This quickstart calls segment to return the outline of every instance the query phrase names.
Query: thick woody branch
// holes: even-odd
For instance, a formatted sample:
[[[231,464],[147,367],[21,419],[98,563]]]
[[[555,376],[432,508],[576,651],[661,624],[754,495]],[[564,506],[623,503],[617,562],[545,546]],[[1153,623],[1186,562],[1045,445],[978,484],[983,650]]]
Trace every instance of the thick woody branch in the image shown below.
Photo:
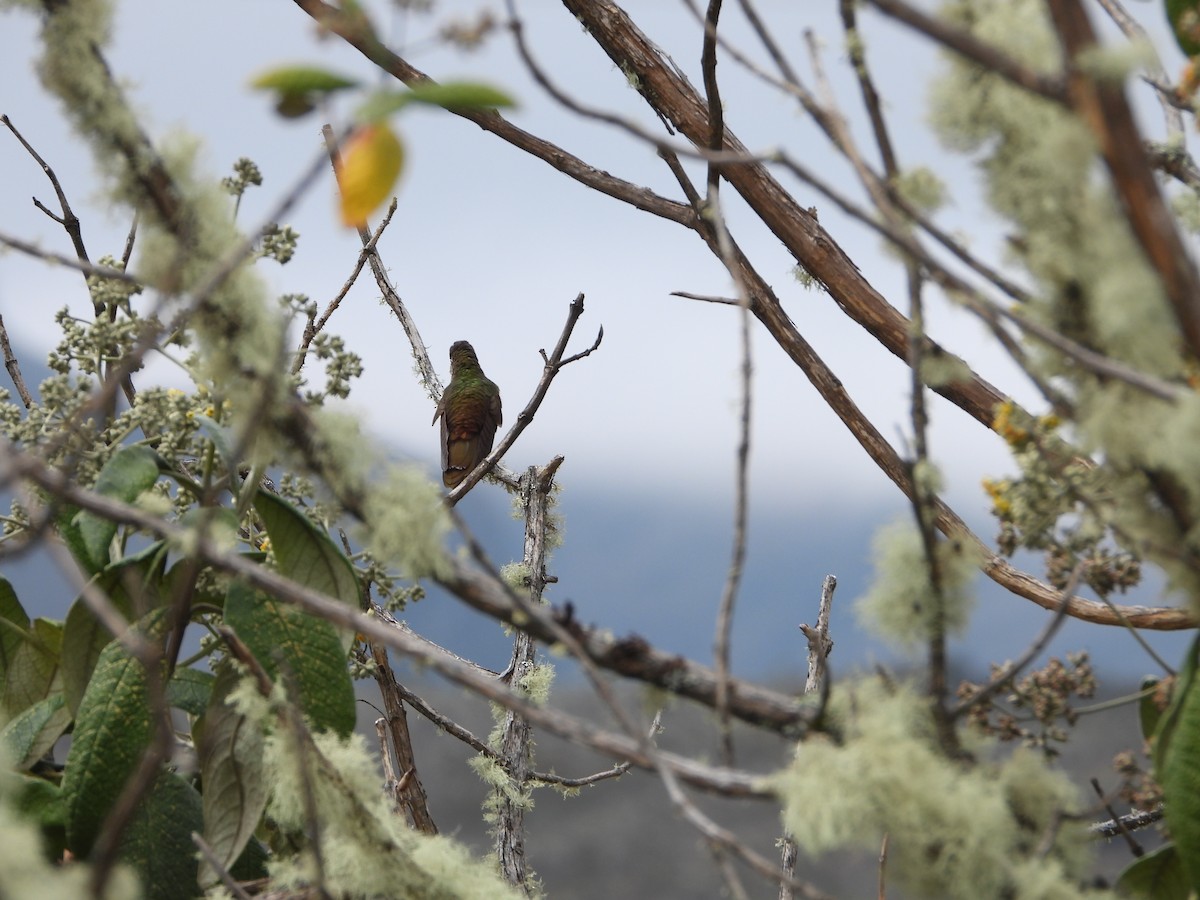
[[[1065,54],[1071,62],[1068,85],[1071,104],[1088,125],[1097,140],[1130,225],[1149,261],[1158,274],[1187,346],[1194,356],[1200,356],[1200,277],[1175,226],[1174,220],[1160,192],[1142,143],[1138,129],[1121,84],[1095,78],[1074,67],[1074,59],[1097,46],[1097,39],[1083,7],[1077,0],[1049,0],[1048,6]]]
[[[823,283],[842,310],[902,361],[908,358],[909,321],[867,282],[852,261],[817,221],[814,214],[800,205],[759,162],[745,161],[722,166],[721,174],[807,271]],[[621,71],[636,73],[640,94],[660,116],[697,146],[706,148],[711,132],[707,105],[696,91],[616,3],[593,0],[564,0],[564,6],[582,22],[590,35]],[[1002,393],[974,373],[969,379],[939,388],[938,392],[990,428],[996,405],[1004,399]],[[783,346],[787,332],[795,328],[780,306],[765,298],[756,298],[751,310]],[[723,148],[748,160],[753,159],[741,141],[726,127]]]
[[[518,148],[546,162],[555,169],[589,187],[658,216],[685,224],[692,215],[687,206],[659,196],[650,190],[615,177],[590,165],[559,147],[517,127],[495,111],[455,110],[454,114],[475,124]],[[319,0],[294,0],[295,4],[322,26],[354,47],[380,68],[409,86],[434,83],[434,80],[380,44],[374,34],[363,30],[360,19],[344,15],[339,9]]]
[[[196,556],[222,571],[244,578],[248,583],[340,626],[351,629],[429,663],[455,681],[475,689],[487,683],[484,695],[522,713],[532,721],[571,739],[580,729],[548,726],[535,706],[502,685],[496,689],[497,679],[403,629],[386,626],[378,617],[363,614],[249,560],[221,549],[205,536],[197,541],[193,532],[130,505],[82,489],[63,474],[5,441],[0,442],[0,487],[20,478],[30,481],[58,498],[120,524],[132,525],[163,538],[194,545]],[[451,554],[437,582],[476,609],[527,632],[543,643],[554,644],[559,628],[567,628],[596,666],[658,687],[710,707],[715,706],[716,680],[712,670],[678,655],[662,652],[638,637],[617,638],[605,629],[585,627],[574,621],[572,608],[534,607],[518,603],[499,576],[478,570]],[[730,679],[730,711],[736,719],[792,737],[800,737],[807,728],[807,716],[804,705],[791,696],[736,679]],[[651,765],[637,742],[628,736],[600,737],[594,746],[641,767]],[[762,790],[717,778],[713,785],[722,784],[736,792],[760,795]]]

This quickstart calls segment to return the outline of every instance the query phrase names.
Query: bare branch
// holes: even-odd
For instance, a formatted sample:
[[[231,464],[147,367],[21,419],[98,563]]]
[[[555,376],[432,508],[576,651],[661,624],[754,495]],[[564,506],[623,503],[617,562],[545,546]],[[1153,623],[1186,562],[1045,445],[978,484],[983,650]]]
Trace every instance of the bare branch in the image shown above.
[[[547,358],[544,350],[540,351],[544,362],[543,373],[524,409],[518,414],[512,426],[496,445],[488,456],[453,489],[446,496],[447,505],[454,506],[477,483],[491,471],[533,419],[548,391],[551,383],[563,367],[589,355],[598,348],[603,338],[603,327],[590,348],[564,360],[563,355],[576,323],[584,310],[584,296],[581,292],[570,305],[567,320],[552,354]],[[515,483],[515,478],[508,472],[503,479],[506,483]]]
[[[1119,0],[1098,0],[1099,4],[1127,38],[1132,42],[1137,42],[1141,47],[1148,48],[1153,55],[1153,60],[1144,67],[1150,77],[1162,81],[1167,77],[1161,62],[1144,28],[1127,11]],[[1171,139],[1182,141],[1184,134],[1183,118],[1180,109],[1161,92],[1156,91],[1156,95],[1162,108],[1167,131]]]
[[[469,110],[453,110],[454,114],[475,124],[518,148],[544,161],[557,170],[587,186],[657,216],[686,224],[692,212],[687,206],[661,197],[650,191],[595,168],[557,146],[513,125],[495,111]],[[374,34],[366,33],[338,9],[320,0],[294,0],[296,4],[316,21],[357,49],[376,65],[409,86],[437,82],[385,47]]]
[[[56,194],[62,214],[58,216],[49,210],[35,198],[33,202],[44,212],[65,229],[74,247],[77,259],[82,263],[90,262],[83,239],[80,221],[73,211],[57,176],[52,168],[20,133],[7,115],[0,115],[0,123],[7,127],[44,172]],[[96,308],[97,315],[102,310]]]
[[[821,692],[823,696],[827,694],[826,659],[834,644],[829,635],[832,600],[838,581],[834,575],[825,575],[822,585],[816,628],[803,624],[799,626],[808,643],[808,674],[804,690],[806,694]]]
[[[1065,87],[1061,79],[1048,76],[1027,67],[996,48],[980,40],[969,32],[919,10],[900,0],[868,0],[872,5],[883,13],[902,22],[982,67],[1029,91],[1063,106],[1067,100]]]
[[[32,408],[33,400],[26,386],[21,372],[20,365],[12,349],[2,317],[0,317],[0,351],[3,355],[5,366],[26,409]]]
[[[1068,83],[1071,104],[1096,137],[1127,219],[1147,258],[1158,274],[1185,341],[1193,355],[1200,355],[1200,276],[1167,208],[1146,157],[1136,123],[1121,86],[1098,80],[1075,67],[1075,58],[1098,45],[1086,12],[1077,0],[1048,0],[1048,6],[1062,46],[1071,66]]]
[[[1161,805],[1152,810],[1146,811],[1136,810],[1128,814],[1092,824],[1088,830],[1100,837],[1110,838],[1155,824],[1163,819],[1164,815],[1163,809]]]
[[[204,859],[217,875],[222,883],[237,900],[250,900],[250,897],[241,887],[224,866],[212,848],[199,833],[192,832],[191,839],[199,850]]]
[[[966,713],[973,707],[987,700],[1002,688],[1008,684],[1043,651],[1065,620],[1066,616],[1067,602],[1078,585],[1085,564],[1080,562],[1073,570],[1061,594],[1062,601],[1039,635],[1034,639],[1017,661],[1005,664],[1000,673],[961,702],[950,711],[950,715],[956,718]]]
[[[396,202],[394,198],[385,218],[373,237],[364,226],[358,229],[364,248],[360,258],[368,261],[385,302],[399,321],[409,341],[425,390],[435,400],[441,397],[442,387],[415,321],[392,284],[377,247],[378,240],[396,209]],[[335,172],[337,168],[337,146],[331,127],[325,124],[322,132]],[[318,331],[329,313],[315,326]],[[357,277],[357,268],[353,277]]]

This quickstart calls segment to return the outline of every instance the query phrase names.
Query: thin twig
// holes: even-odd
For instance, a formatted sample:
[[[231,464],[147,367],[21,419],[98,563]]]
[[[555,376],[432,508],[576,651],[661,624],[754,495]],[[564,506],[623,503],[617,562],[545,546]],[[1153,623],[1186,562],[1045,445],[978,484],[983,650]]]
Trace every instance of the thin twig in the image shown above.
[[[1109,821],[1115,824],[1118,833],[1126,842],[1132,854],[1136,857],[1142,857],[1145,852],[1139,842],[1133,837],[1132,833],[1125,824],[1122,817],[1118,816],[1105,794],[1097,778],[1091,777],[1090,783],[1104,808],[1110,817]]]
[[[1165,80],[1167,76],[1153,43],[1140,23],[1130,15],[1119,0],[1096,0],[1131,43],[1137,43],[1143,52],[1149,51],[1151,58],[1143,67],[1151,78]],[[1182,145],[1185,132],[1181,110],[1161,92],[1155,91],[1156,95],[1162,107],[1167,133],[1171,141]]]
[[[1117,816],[1108,820],[1094,823],[1089,826],[1089,831],[1098,836],[1110,838],[1155,824],[1164,818],[1164,808],[1160,805],[1151,810],[1145,811],[1137,810],[1122,816]]]
[[[2,316],[0,316],[0,350],[3,354],[5,366],[26,409],[30,409],[33,404],[33,400],[24,381],[19,362],[12,349]]]
[[[567,320],[552,353],[548,357],[544,350],[540,351],[544,362],[543,373],[529,401],[517,416],[512,426],[483,461],[478,465],[453,489],[446,495],[446,504],[452,507],[477,483],[490,472],[531,422],[545,397],[554,378],[564,367],[588,356],[600,346],[604,333],[601,326],[596,339],[588,349],[564,359],[564,354],[575,325],[584,310],[584,296],[581,292],[570,305]],[[506,481],[516,482],[510,473]]]
[[[829,635],[832,600],[837,584],[837,578],[831,574],[824,577],[822,585],[816,628],[803,624],[799,626],[807,641],[808,647],[808,672],[804,692],[808,694],[820,692],[824,696],[828,694],[827,681],[827,657],[834,644]]]
[[[950,711],[950,717],[956,718],[966,713],[973,707],[985,701],[1010,682],[1044,650],[1065,620],[1066,614],[1067,602],[1074,592],[1082,576],[1085,564],[1081,562],[1074,567],[1061,593],[1061,602],[1051,618],[1017,661],[1004,666],[1000,673],[961,702]]]
[[[198,832],[191,832],[191,838],[205,860],[217,875],[223,884],[237,900],[250,900],[250,896],[240,886],[221,862],[212,848]]]
[[[426,392],[435,401],[441,397],[442,387],[416,323],[392,283],[376,246],[371,249],[368,259],[375,280],[385,302],[399,322],[407,337]],[[325,126],[323,132],[332,162],[337,158],[336,146],[332,140],[332,132]],[[359,233],[365,247],[368,242],[369,235],[364,235],[365,227]],[[389,218],[395,205],[395,200],[388,213]]]
[[[1068,64],[1068,94],[1071,105],[1094,134],[1129,225],[1148,261],[1158,275],[1185,344],[1194,356],[1200,355],[1200,274],[1169,210],[1145,154],[1138,127],[1122,86],[1093,76],[1075,63],[1081,54],[1092,52],[1099,44],[1087,14],[1079,0],[1048,0],[1047,6]]]
[[[881,844],[878,860],[878,881],[877,894],[878,900],[886,900],[886,866],[888,857],[889,841],[889,833],[885,832]]]
[[[80,221],[71,208],[64,190],[53,169],[21,134],[13,124],[7,115],[0,115],[0,123],[7,127],[41,168],[49,180],[56,194],[62,213],[61,217],[54,214],[34,198],[34,203],[56,222],[64,227],[72,243],[78,260],[83,263],[90,262],[83,240]]]
[[[716,72],[718,24],[723,0],[709,0],[704,22],[704,33],[701,57],[701,68],[708,110],[710,136],[707,146],[712,151],[721,151],[724,144],[724,114]],[[706,208],[712,211],[717,208],[720,173],[719,165],[710,159],[707,168],[707,187]]]
[[[321,315],[306,325],[292,365],[292,374],[298,374],[306,361],[307,353],[312,341],[322,330],[337,309],[356,281],[367,261],[376,251],[376,246],[380,237],[390,222],[398,206],[394,197],[379,226],[373,234],[364,226],[360,227],[359,231],[364,243],[363,249],[358,255],[354,268],[339,291],[330,301]],[[328,138],[333,139],[331,130]]]
[[[1065,85],[1061,79],[1043,74],[1024,65],[999,49],[982,41],[966,30],[950,23],[948,20],[927,14],[900,0],[867,0],[875,7],[888,16],[898,20],[989,71],[1025,89],[1059,105],[1065,105],[1067,101]]]
[[[516,13],[514,0],[506,0],[510,19],[510,27],[519,55],[536,82],[560,105],[579,116],[614,126],[655,148],[659,153],[668,152],[705,161],[711,166],[752,165],[773,159],[774,151],[755,154],[745,149],[725,150],[723,142],[714,146],[706,141],[697,141],[690,145],[669,141],[626,118],[585,105],[555,85],[547,73],[536,60],[524,39],[522,24]],[[669,131],[672,126],[663,119]]]

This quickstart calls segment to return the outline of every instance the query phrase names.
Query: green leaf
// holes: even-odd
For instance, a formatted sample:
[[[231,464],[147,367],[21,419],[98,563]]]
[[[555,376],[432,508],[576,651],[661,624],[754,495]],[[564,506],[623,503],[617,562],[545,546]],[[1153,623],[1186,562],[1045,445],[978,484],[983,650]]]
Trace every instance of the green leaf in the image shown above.
[[[511,96],[489,85],[475,82],[424,83],[407,90],[392,90],[386,89],[373,92],[358,110],[358,118],[365,123],[377,122],[397,112],[412,102],[438,106],[452,111],[457,110],[488,109],[514,107],[516,103]]]
[[[77,857],[88,855],[103,822],[150,740],[153,729],[145,669],[119,641],[113,641],[103,649],[79,708],[62,784],[67,813],[68,844]],[[162,609],[146,617],[136,630],[156,640],[167,618]]]
[[[40,827],[43,838],[43,851],[48,861],[59,862],[66,847],[65,830],[65,808],[59,786],[43,778],[19,774],[13,776],[13,789],[10,795],[12,807],[22,819],[36,822]]]
[[[59,510],[56,516],[56,524],[58,532],[73,557],[87,575],[94,575],[101,567],[95,566],[83,540],[77,520],[82,513],[79,508],[65,503]]]
[[[135,610],[147,611],[162,603],[161,578],[166,555],[166,543],[155,542],[137,554],[126,557],[108,566],[96,576],[96,585],[110,600],[119,613],[128,620],[135,618]],[[101,651],[112,639],[112,635],[81,597],[74,602],[68,612],[64,627],[62,657],[62,678],[68,706],[73,712],[77,711]]]
[[[153,450],[140,444],[121,448],[102,468],[94,487],[95,493],[130,504],[154,484],[159,475],[159,458]],[[83,546],[89,571],[96,572],[104,568],[109,562],[109,546],[119,527],[116,523],[88,511],[80,511],[75,517],[74,523],[77,527]]]
[[[1200,891],[1200,690],[1197,686],[1197,659],[1200,652],[1200,637],[1193,642],[1179,677],[1171,704],[1159,725],[1155,750],[1156,777],[1163,790],[1165,817],[1191,888]]]
[[[268,533],[279,570],[289,579],[338,600],[356,610],[361,609],[362,595],[358,579],[352,564],[328,535],[301,512],[277,496],[260,490],[255,498],[255,507]],[[343,628],[343,648],[348,651],[354,639],[353,633]]]
[[[202,715],[208,706],[215,679],[211,673],[191,668],[177,669],[167,686],[167,702],[173,708],[181,709],[194,716]]]
[[[1200,54],[1200,12],[1197,8],[1196,0],[1166,0],[1165,5],[1168,21],[1179,46],[1185,55],[1191,57]]]
[[[285,675],[285,685],[304,713],[317,729],[331,729],[344,737],[353,730],[356,714],[353,686],[348,670],[345,652],[333,626],[287,603],[238,583],[230,585],[225,604],[225,621],[248,647],[273,680]]]
[[[51,749],[70,724],[72,717],[62,693],[58,692],[31,706],[19,715],[10,720],[0,733],[0,741],[4,746],[6,759],[12,763],[17,770],[26,771]]]
[[[234,879],[240,881],[251,881],[268,876],[267,862],[269,858],[268,850],[262,842],[256,838],[252,838],[247,844],[244,850],[237,860],[229,870]]]
[[[30,621],[9,581],[0,576],[0,685],[3,684],[12,659],[19,645],[25,641],[29,635]]]
[[[9,716],[18,714],[61,688],[60,666],[63,624],[38,617],[33,621],[29,633],[29,638],[18,646],[5,673],[4,693],[0,706]]]
[[[328,70],[312,66],[295,65],[277,67],[261,74],[251,81],[251,86],[260,89],[291,93],[326,93],[358,86],[357,81]]]
[[[274,91],[276,95],[276,109],[284,118],[296,118],[312,111],[321,97],[337,91],[357,86],[357,82],[323,69],[304,66],[290,66],[270,70],[252,81],[251,85],[255,88]]]
[[[1173,844],[1168,844],[1132,862],[1119,877],[1116,887],[1120,895],[1138,900],[1187,900],[1190,892],[1187,874]]]
[[[217,677],[208,710],[193,728],[203,786],[204,837],[223,867],[229,869],[248,848],[267,802],[267,784],[263,774],[263,734],[258,726],[227,702],[228,693],[238,684],[240,677],[232,666],[224,666]],[[201,862],[200,885],[206,889],[218,883],[218,874],[207,862]]]
[[[163,771],[140,805],[122,839],[120,857],[139,874],[146,900],[174,900],[198,895],[196,847],[191,837],[193,832],[199,833],[204,828],[200,794],[176,773]]]

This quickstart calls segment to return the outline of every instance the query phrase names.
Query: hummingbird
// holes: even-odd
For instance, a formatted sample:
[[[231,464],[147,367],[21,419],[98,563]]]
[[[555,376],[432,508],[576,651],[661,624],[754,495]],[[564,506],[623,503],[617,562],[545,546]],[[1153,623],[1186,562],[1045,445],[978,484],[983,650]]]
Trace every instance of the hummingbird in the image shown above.
[[[465,341],[457,341],[450,347],[451,379],[444,391],[433,418],[433,424],[441,417],[441,457],[444,484],[448,489],[457,486],[491,451],[497,429],[502,422],[501,400],[498,386],[484,375],[472,345]]]

